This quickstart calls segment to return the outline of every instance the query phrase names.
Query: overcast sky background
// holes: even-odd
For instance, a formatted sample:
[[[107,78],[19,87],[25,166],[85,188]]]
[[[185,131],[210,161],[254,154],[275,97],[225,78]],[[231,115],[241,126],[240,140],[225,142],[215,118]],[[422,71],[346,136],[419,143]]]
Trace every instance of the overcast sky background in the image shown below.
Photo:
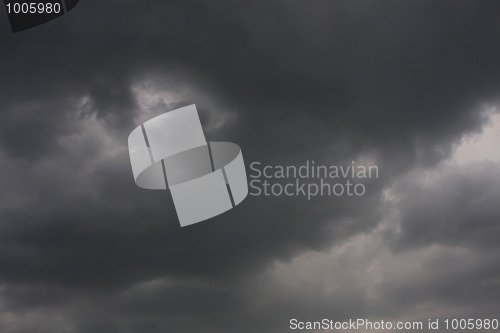
[[[74,10],[54,21],[13,35],[4,12],[0,16],[0,333],[257,332],[287,332],[290,318],[304,320],[364,318],[391,321],[437,318],[497,318],[500,308],[500,115],[500,1],[192,1],[82,0]],[[248,197],[239,207],[208,221],[180,229],[169,192],[141,190],[134,183],[126,144],[128,134],[143,121],[188,103],[197,105],[208,141],[230,141],[240,145],[246,162],[302,164],[306,159],[337,164],[368,160],[379,166],[380,177],[368,186],[363,198],[282,198]]]

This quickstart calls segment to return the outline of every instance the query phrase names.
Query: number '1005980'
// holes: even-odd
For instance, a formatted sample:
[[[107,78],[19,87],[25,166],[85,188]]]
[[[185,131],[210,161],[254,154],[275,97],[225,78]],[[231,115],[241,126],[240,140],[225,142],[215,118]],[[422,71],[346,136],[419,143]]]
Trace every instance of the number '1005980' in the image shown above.
[[[50,3],[32,2],[30,3],[9,3],[6,5],[8,14],[51,14],[55,13],[56,14],[61,12],[61,3]]]

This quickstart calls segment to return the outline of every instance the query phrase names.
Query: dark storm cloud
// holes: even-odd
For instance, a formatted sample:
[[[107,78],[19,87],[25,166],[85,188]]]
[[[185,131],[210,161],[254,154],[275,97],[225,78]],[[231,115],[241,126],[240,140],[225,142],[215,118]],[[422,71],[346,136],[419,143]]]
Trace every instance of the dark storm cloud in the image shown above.
[[[386,2],[278,1],[256,3],[215,1],[193,2],[84,1],[74,10],[56,21],[13,35],[6,27],[2,30],[1,81],[2,119],[0,129],[2,184],[0,222],[0,282],[6,285],[0,296],[11,309],[52,309],[74,322],[76,332],[157,331],[255,331],[249,322],[261,320],[260,331],[281,331],[287,325],[272,318],[284,319],[299,307],[303,293],[268,300],[270,315],[244,315],[243,309],[257,313],[260,304],[251,299],[256,277],[276,259],[286,261],[306,250],[321,251],[333,244],[340,244],[357,232],[369,232],[382,217],[380,190],[394,178],[416,165],[432,165],[448,155],[452,145],[465,133],[479,130],[484,120],[480,103],[497,101],[500,78],[499,4],[491,2]],[[169,192],[143,191],[134,185],[125,146],[128,133],[134,128],[141,108],[135,88],[143,80],[153,80],[150,88],[178,93],[179,100],[156,100],[155,115],[186,103],[197,103],[204,124],[210,124],[220,110],[231,110],[232,124],[207,133],[207,139],[233,141],[242,146],[246,161],[302,163],[305,159],[349,161],[365,154],[375,155],[383,176],[371,186],[369,195],[359,200],[323,198],[309,201],[287,198],[248,198],[239,208],[208,222],[182,229],[178,225]],[[462,205],[473,197],[485,196],[484,203],[491,205],[499,196],[493,183],[473,181],[456,197],[463,184],[452,177],[448,186],[431,193],[410,192],[402,224],[401,247],[437,243],[471,246],[494,244],[496,211]],[[122,299],[120,295],[139,283],[167,276],[178,280],[146,299]],[[353,293],[354,279],[344,285],[350,294],[337,296],[351,312],[364,308],[365,295]],[[314,299],[307,299],[313,310],[328,312],[333,302],[314,304]],[[31,325],[5,331],[32,332]],[[472,230],[477,233],[472,239],[465,235]],[[463,209],[457,220],[450,216]]]
[[[500,178],[498,174],[498,164],[492,162],[469,166],[463,170],[452,170],[440,175],[439,180],[429,186],[414,184],[403,191],[405,197],[400,206],[402,231],[398,241],[398,248],[418,247],[434,243],[448,244],[456,246],[498,248],[499,231],[498,224],[500,218],[500,209],[496,203],[500,193]]]

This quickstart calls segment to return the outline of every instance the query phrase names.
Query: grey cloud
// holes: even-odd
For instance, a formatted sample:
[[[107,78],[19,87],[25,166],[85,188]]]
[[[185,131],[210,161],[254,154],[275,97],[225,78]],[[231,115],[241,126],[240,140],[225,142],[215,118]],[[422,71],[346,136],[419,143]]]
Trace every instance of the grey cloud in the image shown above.
[[[287,262],[308,250],[321,251],[347,241],[354,235],[370,232],[385,215],[381,192],[396,177],[416,167],[431,167],[450,154],[452,145],[465,134],[480,130],[485,120],[480,104],[498,102],[499,79],[498,4],[491,2],[442,1],[396,2],[298,1],[274,1],[259,3],[214,1],[98,2],[82,1],[72,12],[43,26],[14,35],[5,29],[0,32],[2,42],[0,92],[2,118],[0,132],[2,182],[0,214],[0,283],[5,283],[1,312],[31,310],[37,317],[49,310],[52,320],[38,324],[45,329],[63,327],[58,315],[72,322],[74,332],[173,331],[282,331],[288,316],[301,312],[307,315],[337,313],[340,318],[357,313],[377,314],[375,307],[368,306],[355,270],[345,278],[344,293],[331,300],[320,294],[317,298],[299,286],[289,297],[273,292],[273,285],[259,285],[259,276],[275,262]],[[144,191],[134,186],[125,145],[127,136],[143,114],[134,87],[144,80],[152,81],[150,89],[169,91],[174,97],[157,100],[150,111],[156,115],[181,105],[197,103],[204,125],[213,123],[223,114],[231,114],[231,123],[207,132],[207,139],[232,141],[241,145],[246,161],[302,163],[305,159],[345,162],[367,153],[376,157],[382,176],[370,186],[369,196],[360,200],[323,198],[309,201],[287,198],[249,198],[239,207],[215,220],[180,230],[168,192]],[[460,173],[446,177],[432,189],[404,188],[402,234],[388,241],[394,251],[412,251],[435,243],[493,252],[483,266],[470,264],[462,282],[494,281],[497,271],[488,271],[487,264],[495,262],[497,178],[494,166],[466,179]],[[472,299],[478,304],[494,304],[495,284],[477,290],[477,298],[463,292],[454,299],[451,290],[437,286],[458,271],[454,266],[432,278],[420,277],[413,288],[403,285],[401,298],[390,284],[379,286],[383,295],[394,303],[385,314],[412,309],[408,298],[440,300],[451,303]],[[177,281],[145,299],[119,296],[137,284],[166,277]],[[20,318],[26,323],[11,332],[33,332],[37,325],[28,325],[29,318]],[[479,177],[487,170],[493,178]]]
[[[429,185],[413,184],[401,191],[404,197],[400,206],[402,231],[398,241],[398,248],[403,248],[428,245],[433,243],[446,244],[457,246],[494,248],[498,247],[498,222],[500,218],[500,211],[496,202],[499,195],[499,185],[498,164],[493,162],[485,162],[458,168],[450,167],[439,173],[437,181]]]

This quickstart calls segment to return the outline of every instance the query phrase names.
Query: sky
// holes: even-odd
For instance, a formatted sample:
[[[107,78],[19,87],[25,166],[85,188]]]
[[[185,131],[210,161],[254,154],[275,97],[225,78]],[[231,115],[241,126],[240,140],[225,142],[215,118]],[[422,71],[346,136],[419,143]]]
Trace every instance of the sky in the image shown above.
[[[398,322],[453,318],[498,318],[500,307],[500,110],[500,3],[492,1],[335,1],[182,1],[82,0],[72,11],[51,22],[13,35],[5,13],[0,18],[0,333],[289,332],[289,319],[312,321],[327,318],[338,321],[360,318]],[[134,184],[126,140],[130,132],[144,121],[190,103],[197,106],[208,141],[230,141],[240,145],[246,163],[302,165],[308,159],[332,165],[366,160],[379,167],[379,177],[371,180],[363,197],[278,197],[250,196],[233,210],[201,223],[181,229],[169,191],[145,191]]]

